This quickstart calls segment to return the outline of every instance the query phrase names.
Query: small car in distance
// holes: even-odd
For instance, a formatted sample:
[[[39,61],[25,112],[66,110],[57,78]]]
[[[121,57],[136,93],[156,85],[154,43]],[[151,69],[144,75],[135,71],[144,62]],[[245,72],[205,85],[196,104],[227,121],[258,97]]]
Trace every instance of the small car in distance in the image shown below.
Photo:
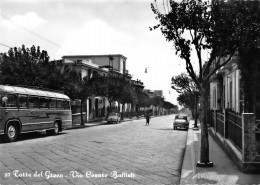
[[[120,114],[118,113],[116,113],[112,112],[114,113],[109,113],[107,120],[108,125],[109,124],[112,123],[116,123],[116,124],[120,122]]]
[[[178,128],[184,128],[184,129],[188,130],[189,126],[188,116],[186,115],[176,115],[174,121],[173,125],[173,129],[176,130]]]

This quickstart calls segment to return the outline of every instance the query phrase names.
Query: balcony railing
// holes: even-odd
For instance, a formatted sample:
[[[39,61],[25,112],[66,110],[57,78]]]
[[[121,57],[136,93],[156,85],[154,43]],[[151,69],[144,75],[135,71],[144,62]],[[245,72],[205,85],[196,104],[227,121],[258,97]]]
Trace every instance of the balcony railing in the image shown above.
[[[242,117],[234,112],[226,109],[225,114],[224,114],[218,111],[209,111],[209,118],[210,126],[215,129],[215,131],[221,135],[222,136],[230,140],[238,150],[242,151]]]
[[[242,120],[241,116],[237,115],[237,114],[230,111],[227,111],[226,119],[227,121],[227,133],[228,139],[230,139],[237,148],[241,151],[242,149]]]

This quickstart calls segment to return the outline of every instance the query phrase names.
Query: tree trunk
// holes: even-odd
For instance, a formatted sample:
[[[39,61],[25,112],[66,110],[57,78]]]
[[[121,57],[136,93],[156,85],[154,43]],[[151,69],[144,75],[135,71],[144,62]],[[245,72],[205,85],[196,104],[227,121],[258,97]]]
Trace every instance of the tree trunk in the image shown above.
[[[109,105],[110,109],[109,108],[109,113],[111,113],[112,105],[112,101],[109,101]]]
[[[198,102],[197,95],[195,95],[195,100],[194,113],[195,114],[194,119],[194,128],[195,128],[199,127],[197,125],[198,111],[197,113],[198,106]]]
[[[125,119],[124,118],[124,116],[125,110],[124,112],[125,108],[125,103],[122,104],[122,109],[121,120]]]
[[[201,147],[200,156],[200,160],[197,164],[198,166],[209,167],[213,166],[213,163],[209,161],[209,148],[208,133],[208,129],[206,119],[207,98],[207,94],[205,89],[202,89],[200,93],[201,97],[201,108],[200,112],[201,128]]]
[[[84,125],[83,110],[83,108],[84,100],[81,100],[81,105],[80,109],[81,117],[81,125]]]
[[[195,115],[194,106],[188,106],[189,110],[190,108],[191,114],[193,119],[195,119]]]

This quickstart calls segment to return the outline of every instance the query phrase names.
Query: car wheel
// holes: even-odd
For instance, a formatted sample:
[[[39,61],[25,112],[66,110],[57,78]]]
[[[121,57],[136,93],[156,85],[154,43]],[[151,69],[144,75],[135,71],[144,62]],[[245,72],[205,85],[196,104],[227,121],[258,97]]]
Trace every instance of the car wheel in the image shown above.
[[[18,129],[16,124],[12,123],[8,124],[5,135],[5,141],[10,142],[11,142],[15,141],[18,137],[19,134]]]

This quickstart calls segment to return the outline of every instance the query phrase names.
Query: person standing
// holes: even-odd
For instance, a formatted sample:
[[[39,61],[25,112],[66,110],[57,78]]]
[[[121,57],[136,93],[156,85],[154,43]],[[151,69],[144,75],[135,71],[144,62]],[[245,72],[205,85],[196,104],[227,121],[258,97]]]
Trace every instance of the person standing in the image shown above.
[[[146,125],[148,125],[149,127],[150,115],[148,112],[146,115]]]

